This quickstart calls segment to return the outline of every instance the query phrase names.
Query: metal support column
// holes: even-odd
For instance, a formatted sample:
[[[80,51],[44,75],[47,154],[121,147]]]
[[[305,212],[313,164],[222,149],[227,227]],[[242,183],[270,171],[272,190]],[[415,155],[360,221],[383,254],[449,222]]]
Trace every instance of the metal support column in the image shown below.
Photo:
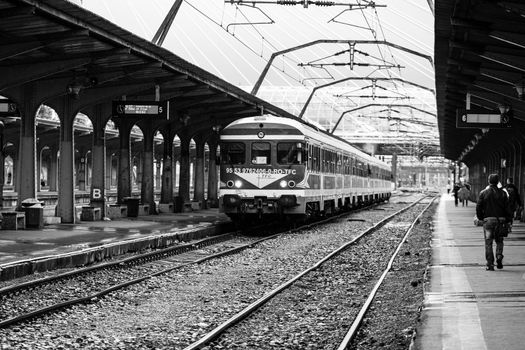
[[[203,136],[199,136],[194,138],[196,145],[196,154],[194,184],[194,195],[193,200],[202,203],[203,208],[204,206],[205,197],[204,188],[205,185],[204,172],[205,142]]]
[[[218,182],[217,159],[217,155],[218,143],[217,137],[212,137],[208,139],[209,153],[209,161],[208,170],[209,168],[208,177],[208,193],[207,200],[209,207],[214,208],[218,208]]]
[[[76,223],[75,193],[75,183],[74,168],[75,164],[74,159],[75,154],[74,149],[74,129],[73,125],[75,117],[78,112],[70,96],[63,96],[57,112],[61,121],[59,150],[60,154],[59,165],[59,176],[58,181],[59,185],[58,192],[58,201],[56,211],[57,216],[61,217],[62,223]]]
[[[149,205],[149,214],[153,214],[156,213],[156,205],[154,199],[154,132],[151,127],[151,123],[144,123],[141,127],[143,134],[143,151],[141,191],[141,203]]]
[[[190,137],[180,137],[180,148],[181,146],[180,162],[179,187],[179,195],[182,199],[182,204],[190,199]]]

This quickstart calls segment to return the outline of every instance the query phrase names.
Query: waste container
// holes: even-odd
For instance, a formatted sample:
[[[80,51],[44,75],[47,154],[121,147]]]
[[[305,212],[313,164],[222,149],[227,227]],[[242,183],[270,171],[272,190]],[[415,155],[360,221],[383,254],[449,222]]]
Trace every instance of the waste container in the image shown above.
[[[179,196],[175,196],[174,199],[174,211],[175,213],[179,213],[183,211],[183,206],[184,200],[183,202],[183,197]]]
[[[140,198],[136,197],[124,197],[124,202],[127,206],[127,216],[130,217],[137,217],[139,212],[139,210]]]
[[[35,198],[30,198],[21,202],[21,208],[25,213],[26,227],[29,228],[44,229],[44,218],[43,209],[44,211],[43,205],[44,203]]]

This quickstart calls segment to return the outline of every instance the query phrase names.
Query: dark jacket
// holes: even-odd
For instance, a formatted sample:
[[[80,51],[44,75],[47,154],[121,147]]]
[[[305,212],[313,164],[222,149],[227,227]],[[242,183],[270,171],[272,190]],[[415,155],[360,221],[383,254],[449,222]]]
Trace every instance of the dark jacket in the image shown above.
[[[510,208],[515,210],[517,206],[518,207],[522,206],[520,195],[518,191],[518,189],[514,184],[510,183],[505,185],[505,189],[506,189],[509,195],[509,205],[512,207]]]
[[[505,217],[507,221],[512,222],[512,211],[510,210],[508,198],[506,193],[495,185],[490,185],[489,187],[480,192],[476,207],[476,215],[479,220],[482,220],[488,217]]]

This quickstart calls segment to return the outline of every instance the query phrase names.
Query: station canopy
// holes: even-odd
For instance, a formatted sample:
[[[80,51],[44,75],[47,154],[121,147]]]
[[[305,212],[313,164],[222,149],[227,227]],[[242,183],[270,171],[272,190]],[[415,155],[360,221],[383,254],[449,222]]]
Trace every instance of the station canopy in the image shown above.
[[[466,110],[468,101],[471,110],[479,114],[500,115],[504,113],[512,116],[512,133],[523,129],[525,117],[525,64],[523,58],[525,43],[525,4],[521,1],[465,1],[446,0],[436,1],[435,42],[437,109],[441,148],[445,157],[454,160],[463,160],[464,151],[470,142],[481,137],[492,137],[495,143],[501,143],[509,136],[497,128],[484,136],[489,128],[457,128],[458,113]]]
[[[34,0],[0,0],[1,70],[0,94],[9,97],[10,91],[29,82],[60,84],[63,94],[75,87],[80,89],[80,98],[95,100],[98,95],[113,100],[125,95],[128,100],[153,100],[156,86],[160,86],[160,99],[174,101],[173,106],[182,118],[189,116],[191,123],[223,124],[240,117],[264,113],[308,119],[375,154],[439,155],[440,151],[434,98],[432,50],[427,39],[432,33],[427,29],[433,18],[432,9],[416,0],[383,4],[369,1],[345,2],[344,6],[283,6],[242,1],[183,2],[162,48],[148,41],[169,11],[172,2],[155,0],[150,2],[110,2],[101,7],[114,10],[103,18],[96,8],[98,1],[83,0],[80,5],[61,0],[38,1]],[[153,32],[130,33],[135,29],[149,26]],[[259,87],[254,89],[272,58],[274,58]],[[253,13],[269,18],[261,25]]]

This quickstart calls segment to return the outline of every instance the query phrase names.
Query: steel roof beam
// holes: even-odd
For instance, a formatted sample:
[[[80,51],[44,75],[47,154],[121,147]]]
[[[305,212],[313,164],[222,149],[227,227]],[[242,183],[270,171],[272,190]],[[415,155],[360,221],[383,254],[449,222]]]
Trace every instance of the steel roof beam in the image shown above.
[[[385,104],[369,104],[363,106],[357,107],[343,112],[337,121],[335,125],[330,133],[332,134],[334,133],[345,114],[359,110],[370,107],[379,106],[385,106],[398,108],[401,107],[410,108],[430,115],[436,117],[436,114],[417,108],[413,106],[409,105]]]
[[[434,67],[433,61],[431,56],[423,54],[414,50],[406,48],[402,46],[385,41],[367,40],[344,40],[324,39],[313,41],[300,45],[283,50],[272,53],[272,54],[260,76],[256,82],[251,92],[254,95],[256,95],[267,73],[273,62],[276,57],[290,52],[295,51],[311,46],[324,43],[337,44],[347,44],[352,45],[361,44],[365,44],[386,45],[404,51],[413,55],[418,56],[424,58],[429,61],[432,67]]]
[[[370,77],[348,77],[336,81],[314,87],[300,113],[298,117],[302,118],[308,106],[317,90],[334,85],[347,81],[353,80],[382,81],[397,81],[411,85],[431,92],[435,95],[435,91],[434,90],[418,84],[405,80],[398,78],[388,78],[376,77],[378,78]]]

